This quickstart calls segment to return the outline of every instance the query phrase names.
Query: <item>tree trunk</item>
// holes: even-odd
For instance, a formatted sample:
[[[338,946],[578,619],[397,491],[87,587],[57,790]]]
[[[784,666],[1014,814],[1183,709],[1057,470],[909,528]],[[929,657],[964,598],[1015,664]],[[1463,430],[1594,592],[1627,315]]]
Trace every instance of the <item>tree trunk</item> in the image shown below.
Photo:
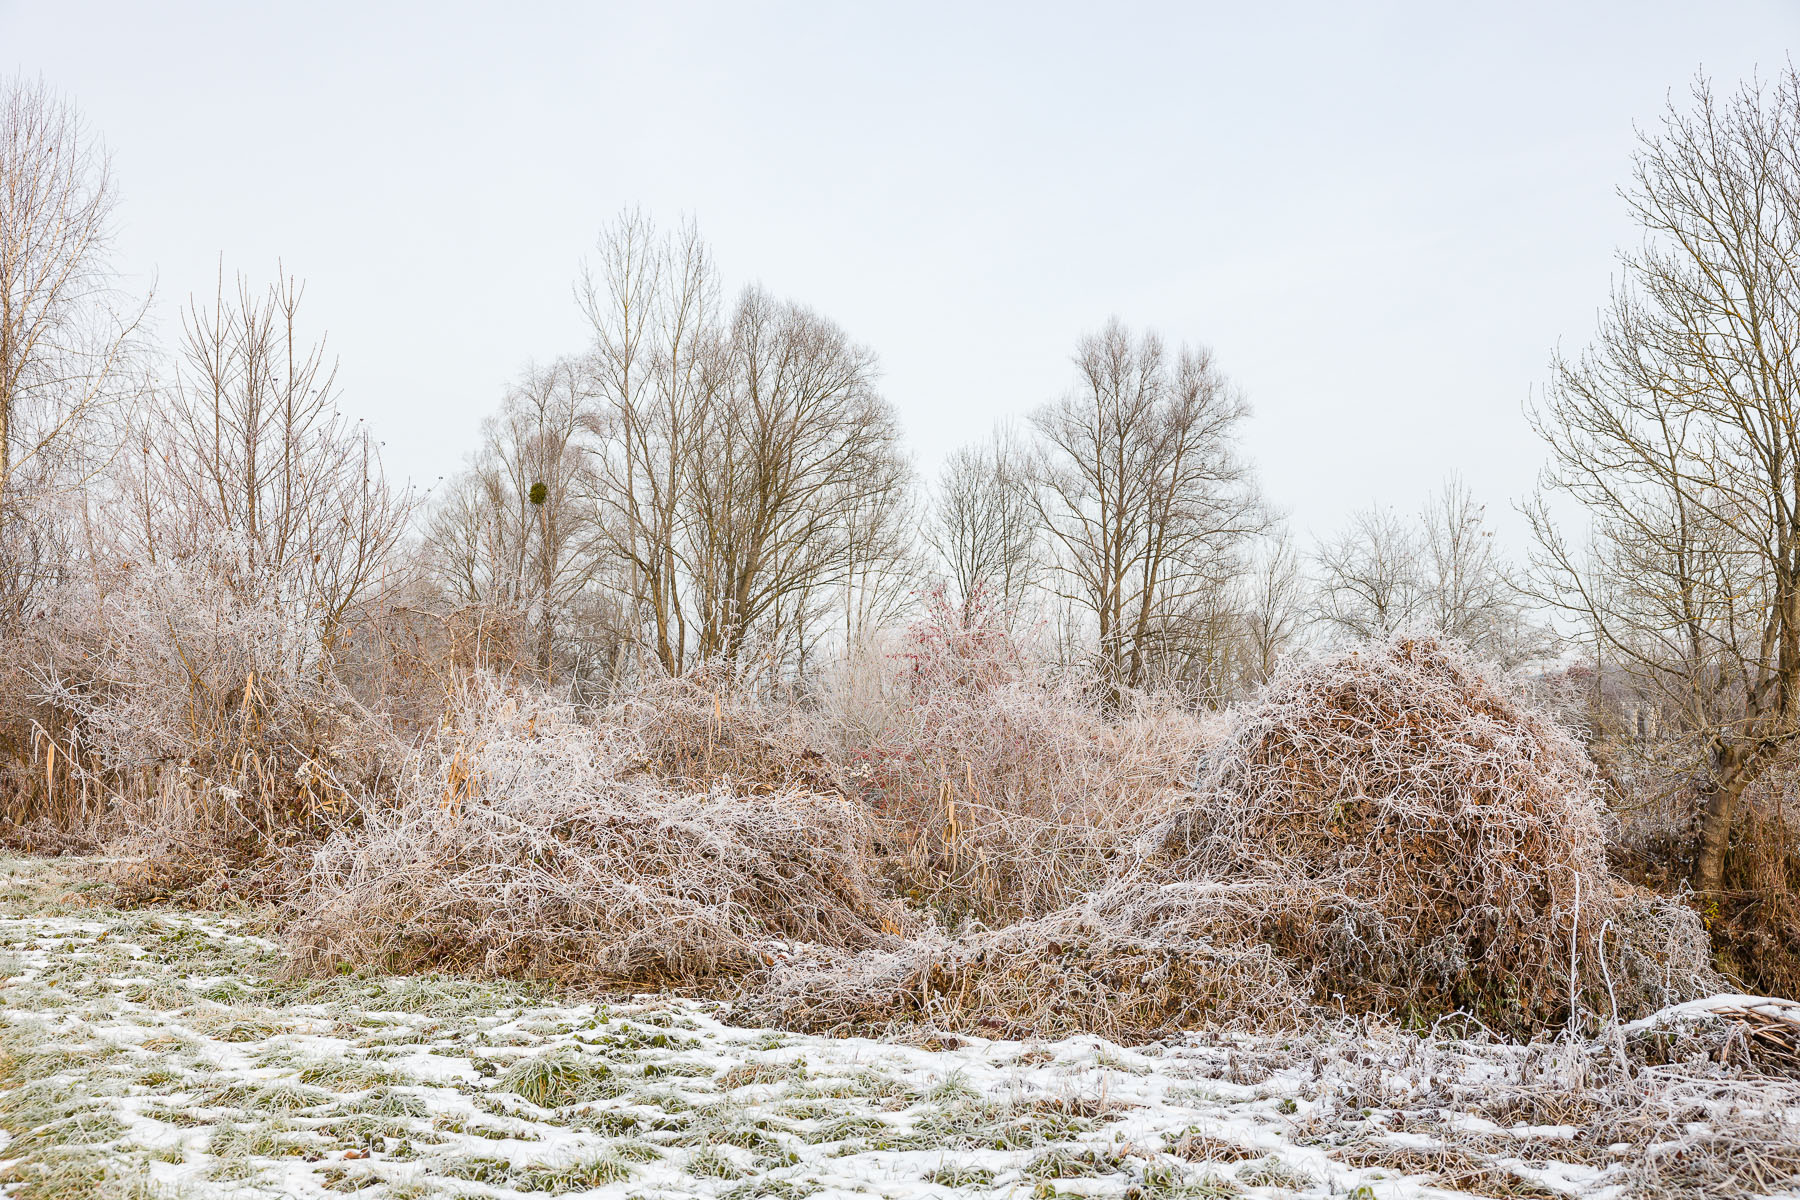
[[[1753,776],[1752,766],[1754,761],[1744,747],[1735,746],[1715,750],[1707,780],[1702,784],[1699,795],[1701,802],[1695,861],[1691,882],[1696,891],[1704,895],[1715,894],[1722,890],[1725,862],[1739,798]]]

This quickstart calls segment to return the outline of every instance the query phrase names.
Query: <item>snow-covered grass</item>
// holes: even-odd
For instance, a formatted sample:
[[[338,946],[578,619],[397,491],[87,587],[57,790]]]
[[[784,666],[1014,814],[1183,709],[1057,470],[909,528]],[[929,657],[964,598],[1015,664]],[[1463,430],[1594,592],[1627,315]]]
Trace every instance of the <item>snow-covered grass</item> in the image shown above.
[[[1582,1100],[1593,1052],[1462,1042],[1349,1024],[1304,1038],[1192,1036],[1128,1050],[1090,1037],[1038,1043],[949,1038],[929,1046],[803,1036],[723,1024],[718,1005],[658,997],[598,1003],[513,984],[427,977],[292,978],[277,944],[257,934],[258,914],[113,909],[92,902],[73,861],[0,860],[0,1171],[20,1200],[364,1194],[369,1197],[560,1195],[777,1197],[884,1196],[1357,1197],[1656,1195],[1750,1193],[1654,1166],[1706,1157],[1728,1130],[1762,1129],[1797,1099],[1787,1084],[1729,1092],[1735,1111],[1679,1124],[1676,1141],[1616,1141],[1620,1118]],[[1779,1154],[1756,1158],[1776,1179]]]

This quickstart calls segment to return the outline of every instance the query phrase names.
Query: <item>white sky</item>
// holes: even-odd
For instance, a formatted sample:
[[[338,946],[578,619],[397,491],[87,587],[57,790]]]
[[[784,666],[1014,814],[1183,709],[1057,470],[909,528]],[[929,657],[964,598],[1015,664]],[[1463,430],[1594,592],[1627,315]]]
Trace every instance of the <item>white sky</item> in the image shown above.
[[[1515,535],[1509,503],[1529,491],[1542,456],[1521,414],[1554,345],[1584,342],[1608,287],[1613,248],[1634,236],[1614,191],[1626,179],[1633,132],[1702,66],[1723,83],[1781,67],[1800,38],[1800,2],[1167,4],[469,5],[92,3],[0,0],[0,70],[39,75],[75,99],[111,148],[122,193],[121,264],[140,283],[157,278],[162,332],[189,291],[209,291],[218,261],[266,279],[278,260],[308,280],[310,321],[340,356],[345,409],[375,424],[394,472],[426,484],[456,468],[506,384],[526,362],[578,348],[583,334],[569,286],[598,229],[624,207],[640,206],[663,222],[696,215],[732,287],[754,280],[820,309],[877,351],[921,469],[1066,388],[1075,339],[1112,315],[1212,347],[1256,409],[1247,440],[1269,496],[1314,533],[1373,500],[1411,510],[1455,467]]]

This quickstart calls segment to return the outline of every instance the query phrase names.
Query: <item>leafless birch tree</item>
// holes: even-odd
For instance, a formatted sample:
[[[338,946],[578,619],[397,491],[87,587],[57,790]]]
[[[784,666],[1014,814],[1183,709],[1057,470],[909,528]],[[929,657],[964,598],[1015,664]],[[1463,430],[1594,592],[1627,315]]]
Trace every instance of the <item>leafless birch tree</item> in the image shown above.
[[[899,429],[891,407],[874,389],[875,363],[872,352],[851,342],[839,327],[809,310],[752,288],[739,302],[730,328],[727,384],[719,402],[708,407],[696,445],[688,533],[703,658],[730,658],[753,636],[805,636],[805,627],[792,618],[780,629],[771,619],[781,611],[798,618],[804,598],[845,584],[849,567],[870,545],[856,546],[848,516],[902,498],[909,470],[899,452]],[[863,530],[879,528],[865,519]]]

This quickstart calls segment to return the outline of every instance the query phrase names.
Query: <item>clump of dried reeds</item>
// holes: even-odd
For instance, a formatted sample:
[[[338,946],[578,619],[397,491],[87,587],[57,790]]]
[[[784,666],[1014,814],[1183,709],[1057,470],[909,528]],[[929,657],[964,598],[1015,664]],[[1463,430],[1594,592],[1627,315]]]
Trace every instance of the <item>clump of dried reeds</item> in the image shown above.
[[[772,696],[721,668],[676,676],[650,675],[595,714],[598,723],[627,733],[635,748],[635,766],[664,785],[681,791],[705,791],[721,786],[741,793],[769,793],[798,789],[822,793],[848,794],[831,731],[818,714],[779,696]]]
[[[244,585],[241,549],[223,542],[187,556],[123,564],[103,576],[74,582],[54,594],[34,653],[32,766],[43,773],[41,812],[48,812],[57,827],[135,861],[116,870],[124,898],[156,896],[219,885],[227,876],[291,867],[294,849],[347,818],[370,791],[394,748],[388,722],[359,703],[333,673],[326,636],[315,619]]]
[[[900,930],[901,908],[882,899],[869,875],[868,825],[843,798],[796,790],[754,797],[727,791],[676,792],[641,776],[642,748],[622,730],[586,726],[563,704],[478,683],[442,739],[414,760],[394,807],[367,813],[362,828],[336,834],[317,854],[291,933],[302,962],[317,967],[363,962],[396,971],[435,968],[498,975],[523,975],[600,985],[677,986],[714,982],[764,967],[774,941],[788,939],[841,949],[884,945]]]
[[[982,687],[945,682],[922,689],[885,730],[851,753],[847,771],[860,798],[879,816],[893,849],[888,865],[897,889],[930,908],[951,928],[970,922],[993,927],[1047,915],[1070,905],[1105,882],[1142,822],[1178,803],[1196,748],[1215,734],[1205,718],[1173,704],[1146,700],[1121,713],[1108,713],[1074,682],[1021,679]]]

